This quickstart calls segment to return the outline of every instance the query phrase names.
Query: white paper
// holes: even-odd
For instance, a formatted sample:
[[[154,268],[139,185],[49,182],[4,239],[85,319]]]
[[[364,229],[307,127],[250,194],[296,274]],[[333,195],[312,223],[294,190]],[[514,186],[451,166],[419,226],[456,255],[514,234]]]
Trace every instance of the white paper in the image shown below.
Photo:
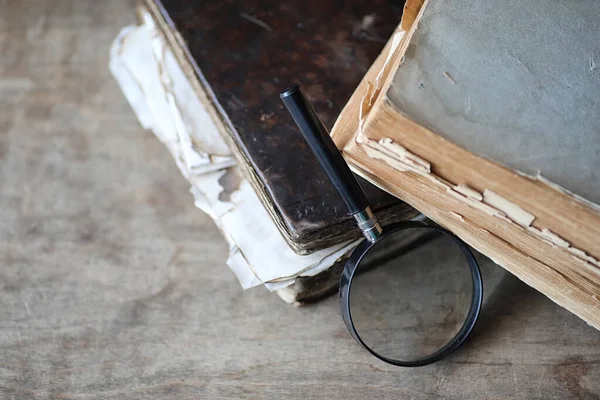
[[[111,49],[110,68],[143,127],[150,129],[167,146],[182,173],[191,184],[196,206],[211,216],[229,244],[230,252],[227,264],[235,274],[244,289],[266,283],[270,290],[280,289],[293,283],[296,277],[314,275],[330,267],[341,257],[355,248],[359,241],[338,245],[304,256],[298,255],[290,248],[273,222],[250,184],[243,176],[211,116],[207,111],[150,17],[146,13],[143,25],[126,27],[120,32]],[[235,189],[223,187],[219,181],[227,174],[239,185]]]

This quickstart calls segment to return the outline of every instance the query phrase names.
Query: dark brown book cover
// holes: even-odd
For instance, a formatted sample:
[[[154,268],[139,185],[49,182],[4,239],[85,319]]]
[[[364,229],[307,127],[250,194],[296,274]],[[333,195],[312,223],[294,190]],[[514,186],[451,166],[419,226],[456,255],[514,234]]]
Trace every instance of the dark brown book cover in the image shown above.
[[[277,94],[293,81],[302,84],[326,125],[331,128],[340,111],[400,20],[404,2],[381,1],[366,2],[354,1],[224,1],[144,0],[171,43],[184,49],[181,53],[186,60],[216,112],[225,124],[229,143],[262,201],[291,246],[299,253],[306,253],[361,236],[340,199],[281,103]],[[363,187],[381,221],[396,220],[413,213],[413,209],[361,179]]]

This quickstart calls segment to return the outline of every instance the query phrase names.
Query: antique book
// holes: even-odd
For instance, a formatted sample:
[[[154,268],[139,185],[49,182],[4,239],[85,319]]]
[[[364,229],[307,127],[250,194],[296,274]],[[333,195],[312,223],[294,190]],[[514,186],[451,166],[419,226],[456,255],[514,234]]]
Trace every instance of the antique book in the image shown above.
[[[291,247],[299,254],[306,254],[348,241],[360,238],[361,234],[345,211],[341,201],[281,103],[278,93],[293,82],[299,81],[309,92],[326,125],[330,127],[366,71],[380,52],[402,16],[402,4],[383,0],[368,3],[353,1],[342,7],[337,4],[313,0],[307,1],[294,0],[257,2],[249,1],[236,2],[230,1],[199,2],[176,0],[143,0],[143,4],[165,38],[170,48],[239,164],[240,170],[255,191],[267,211]],[[399,220],[414,211],[398,200],[362,180],[362,184],[381,221]]]
[[[600,2],[593,0],[551,2],[536,0],[500,5],[494,0],[408,0],[402,20],[381,54],[365,76],[334,126],[332,136],[355,171],[378,186],[401,198],[539,291],[596,327],[600,328],[600,187],[597,182],[600,165],[600,69],[597,64],[600,54]]]
[[[353,242],[346,242],[306,255],[297,255],[283,238],[262,205],[258,197],[241,172],[236,161],[171,52],[166,45],[149,14],[140,8],[141,25],[124,28],[115,41],[111,53],[110,67],[142,125],[153,132],[168,148],[183,175],[191,184],[191,191],[197,206],[211,216],[229,244],[230,251],[227,263],[236,275],[243,288],[249,288],[264,283],[271,290],[291,284],[297,275],[312,276],[328,268],[339,259],[344,259],[354,246]]]
[[[229,243],[230,253],[227,263],[234,272],[245,289],[264,283],[270,290],[283,289],[277,293],[288,302],[299,303],[315,300],[337,289],[341,268],[349,254],[358,243],[356,234],[341,234],[324,241],[328,246],[323,247],[321,230],[330,231],[324,235],[330,235],[342,226],[335,216],[322,215],[323,219],[318,219],[315,212],[309,210],[305,219],[298,219],[297,224],[308,222],[314,226],[299,231],[305,233],[297,237],[309,243],[311,231],[314,235],[312,249],[296,254],[297,248],[284,239],[281,223],[276,223],[263,205],[268,193],[274,187],[269,183],[259,191],[250,183],[254,168],[234,156],[231,143],[221,129],[224,123],[222,114],[214,112],[219,105],[208,98],[207,87],[198,87],[199,77],[188,59],[177,58],[178,53],[187,54],[187,49],[169,41],[156,18],[158,14],[151,13],[146,5],[139,6],[139,26],[125,27],[115,41],[111,53],[111,70],[143,126],[152,130],[171,152],[180,170],[192,186],[191,191],[198,207],[211,215]],[[388,219],[408,218],[416,215],[417,211],[372,186],[369,191]],[[291,189],[302,193],[305,183],[297,178],[296,169],[291,163],[284,168],[277,167],[280,182],[286,178]],[[271,147],[271,158],[286,160],[287,153],[312,156],[308,149],[296,149],[298,143],[291,143],[288,151],[284,141],[278,146],[282,156]],[[326,195],[319,201],[322,207],[344,210],[340,199]],[[330,186],[316,165],[307,162],[304,167],[314,172],[324,191]],[[296,208],[280,208],[285,215],[296,213]],[[302,202],[292,207],[305,207]],[[366,33],[357,32],[357,38]],[[337,225],[329,230],[328,224]],[[257,128],[248,124],[247,129]]]

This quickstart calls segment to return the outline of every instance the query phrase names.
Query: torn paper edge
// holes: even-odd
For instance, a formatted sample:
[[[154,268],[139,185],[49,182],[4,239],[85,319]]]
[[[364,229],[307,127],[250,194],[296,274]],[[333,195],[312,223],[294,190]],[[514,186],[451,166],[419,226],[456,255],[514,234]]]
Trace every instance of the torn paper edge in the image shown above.
[[[600,261],[580,249],[573,247],[570,243],[548,228],[539,229],[532,226],[535,216],[517,204],[488,189],[481,193],[465,185],[456,185],[432,173],[429,163],[418,156],[411,153],[405,148],[393,142],[389,137],[376,141],[363,136],[355,141],[366,153],[371,158],[381,160],[400,172],[412,172],[418,174],[439,185],[443,186],[448,193],[459,200],[490,215],[509,223],[513,223],[522,227],[530,234],[554,247],[565,249],[578,260],[596,267],[600,267]],[[462,220],[462,216],[454,213],[457,219]],[[414,159],[421,160],[415,163]]]
[[[593,202],[571,191],[570,191],[559,185],[542,176],[539,170],[536,175],[532,175],[516,170],[515,171],[517,174],[523,177],[533,181],[538,181],[555,190],[561,193],[569,196],[579,203],[594,210],[595,211],[600,213],[600,205]]]
[[[223,189],[217,181],[229,168],[237,168],[235,160],[232,156],[217,155],[202,151],[193,145],[192,135],[202,136],[205,129],[217,129],[211,117],[202,126],[194,125],[182,104],[180,100],[182,85],[191,88],[188,81],[182,82],[183,72],[173,69],[180,68],[178,64],[165,62],[172,54],[151,20],[145,17],[146,25],[124,27],[113,43],[110,54],[110,69],[143,127],[151,130],[167,146],[182,173],[192,184],[191,190],[197,206],[211,216],[229,244],[230,254],[227,263],[244,289],[272,281],[267,287],[272,290],[281,288],[293,283],[296,276],[312,276],[328,268],[343,256],[352,251],[359,241],[342,244],[305,256],[297,255],[284,240],[249,184],[243,177],[239,189],[231,195],[236,201],[230,203],[219,201],[218,196]],[[136,52],[149,45],[139,42],[144,40],[150,41],[150,54],[154,61],[145,64],[143,69],[131,69],[132,65],[127,63],[127,52],[134,48]],[[140,76],[155,80],[155,92],[145,93],[146,81],[139,82]],[[261,229],[260,236],[246,233],[248,226]],[[200,112],[201,106],[199,102],[193,113]],[[146,39],[133,37],[146,34]],[[256,237],[261,237],[259,247],[256,242]],[[154,68],[154,76],[148,76]],[[135,39],[138,43],[127,43]],[[243,220],[243,224],[236,223]]]

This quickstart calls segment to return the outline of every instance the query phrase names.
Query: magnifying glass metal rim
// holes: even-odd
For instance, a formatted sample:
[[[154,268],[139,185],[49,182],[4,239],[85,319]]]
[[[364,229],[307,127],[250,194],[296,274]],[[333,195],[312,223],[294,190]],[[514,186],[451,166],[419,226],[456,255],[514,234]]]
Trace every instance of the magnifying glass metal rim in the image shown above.
[[[480,269],[469,247],[461,240],[449,231],[437,226],[415,221],[406,221],[385,226],[381,235],[376,241],[372,242],[365,240],[355,249],[345,265],[340,282],[339,293],[340,304],[343,321],[352,336],[361,346],[378,359],[393,365],[407,367],[415,367],[428,365],[444,358],[461,345],[466,339],[474,327],[481,309],[483,296],[483,284]],[[364,342],[357,331],[353,322],[350,304],[352,284],[358,265],[371,248],[387,237],[397,232],[413,228],[421,228],[434,230],[450,237],[457,246],[461,249],[467,260],[471,274],[473,287],[471,303],[466,319],[457,334],[443,346],[432,354],[413,360],[407,361],[390,358],[377,353]]]

